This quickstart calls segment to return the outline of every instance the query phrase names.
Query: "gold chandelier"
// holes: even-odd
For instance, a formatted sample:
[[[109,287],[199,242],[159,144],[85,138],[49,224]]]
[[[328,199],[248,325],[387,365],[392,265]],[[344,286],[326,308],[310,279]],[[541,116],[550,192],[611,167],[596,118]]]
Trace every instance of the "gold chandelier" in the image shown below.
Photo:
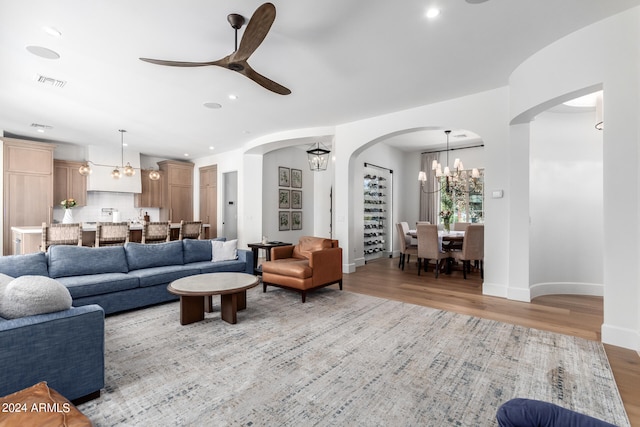
[[[130,161],[124,166],[124,133],[127,131],[123,129],[119,129],[121,136],[121,161],[120,165],[113,166],[114,168],[111,173],[111,177],[114,179],[120,179],[122,175],[127,177],[131,177],[135,175],[137,169],[130,165]],[[111,165],[106,165],[88,161],[86,161],[78,170],[81,175],[86,176],[91,175],[92,170],[89,164],[91,164],[95,166],[112,167]],[[149,172],[149,180],[156,181],[160,179],[160,173],[154,169]],[[122,169],[122,172],[119,170]]]

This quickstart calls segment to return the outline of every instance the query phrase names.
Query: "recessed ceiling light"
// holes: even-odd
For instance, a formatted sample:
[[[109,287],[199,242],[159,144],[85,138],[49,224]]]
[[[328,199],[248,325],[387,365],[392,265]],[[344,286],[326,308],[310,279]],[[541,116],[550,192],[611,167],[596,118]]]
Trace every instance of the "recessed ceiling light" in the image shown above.
[[[42,29],[45,33],[53,37],[57,37],[55,38],[61,37],[62,33],[60,31],[53,27],[49,26],[46,26],[42,27]]]
[[[185,158],[186,157],[189,157],[189,154],[188,153],[184,153]]]
[[[215,148],[216,147],[210,146],[209,145],[209,150],[214,150]]]
[[[26,49],[31,53],[37,56],[47,59],[59,59],[60,55],[56,52],[50,49],[40,46],[27,46]]]
[[[202,105],[206,108],[213,109],[218,109],[222,108],[222,105],[218,103],[212,102],[206,102]]]
[[[427,10],[426,15],[427,18],[431,19],[436,17],[440,14],[440,10],[436,8],[431,8]]]
[[[478,4],[483,3],[489,0],[466,0],[467,3],[474,4]]]
[[[231,94],[228,96],[230,100],[237,100],[238,98],[238,96],[234,94]]]

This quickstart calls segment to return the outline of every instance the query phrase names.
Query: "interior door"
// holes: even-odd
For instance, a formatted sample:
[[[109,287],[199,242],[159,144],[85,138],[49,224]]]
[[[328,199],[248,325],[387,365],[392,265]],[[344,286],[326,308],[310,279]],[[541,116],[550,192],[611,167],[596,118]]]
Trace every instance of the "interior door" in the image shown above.
[[[223,173],[224,190],[223,201],[224,205],[223,212],[223,222],[224,232],[228,239],[237,239],[237,196],[238,192],[237,185],[237,171],[232,172]]]

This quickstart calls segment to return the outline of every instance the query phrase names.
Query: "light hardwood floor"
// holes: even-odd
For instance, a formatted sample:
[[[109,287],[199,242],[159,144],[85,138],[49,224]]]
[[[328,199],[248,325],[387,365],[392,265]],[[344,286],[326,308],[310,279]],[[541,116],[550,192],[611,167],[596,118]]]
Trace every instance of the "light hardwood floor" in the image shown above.
[[[450,275],[441,274],[436,280],[432,268],[418,276],[416,262],[407,263],[404,272],[398,268],[398,258],[382,258],[357,268],[356,273],[343,275],[344,289],[353,292],[391,299],[529,327],[600,341],[600,328],[603,321],[603,306],[601,297],[559,295],[539,297],[530,303],[517,302],[495,297],[482,295],[482,281],[479,272],[474,272],[464,281],[461,271],[455,271]],[[605,344],[605,349],[632,427],[640,427],[640,357],[637,352]]]

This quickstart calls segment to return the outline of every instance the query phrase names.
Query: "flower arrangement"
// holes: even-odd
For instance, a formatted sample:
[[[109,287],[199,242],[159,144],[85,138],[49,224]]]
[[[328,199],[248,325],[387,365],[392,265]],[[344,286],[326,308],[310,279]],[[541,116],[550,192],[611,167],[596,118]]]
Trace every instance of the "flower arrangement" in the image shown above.
[[[67,198],[69,199],[65,199],[60,202],[61,206],[66,209],[70,209],[76,206],[78,204],[77,203],[74,198]]]
[[[442,219],[443,223],[448,224],[450,221],[453,213],[451,212],[453,211],[445,210],[444,211],[440,211],[439,215]]]

